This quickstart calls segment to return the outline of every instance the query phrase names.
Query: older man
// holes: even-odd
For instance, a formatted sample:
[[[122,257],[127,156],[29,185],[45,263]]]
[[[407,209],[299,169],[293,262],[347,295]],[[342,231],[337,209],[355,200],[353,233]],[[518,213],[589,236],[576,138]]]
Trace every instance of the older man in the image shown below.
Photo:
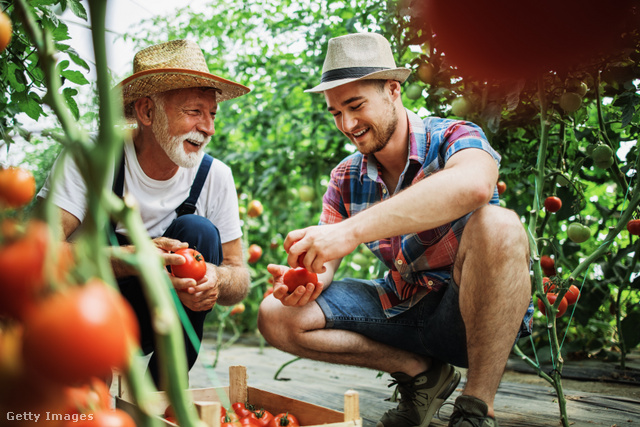
[[[137,126],[130,139],[125,142],[122,162],[114,177],[114,191],[121,196],[125,193],[135,198],[148,233],[161,251],[165,265],[181,265],[186,258],[170,253],[184,247],[195,247],[207,261],[206,275],[200,280],[170,276],[171,281],[200,340],[206,315],[215,304],[233,305],[247,295],[250,278],[244,262],[236,191],[230,167],[203,152],[214,133],[214,121],[219,103],[249,93],[247,87],[209,73],[202,51],[194,42],[177,40],[147,48],[137,53],[134,59],[134,73],[118,85],[122,90],[126,118],[136,122]],[[80,229],[86,213],[85,186],[76,166],[72,161],[65,161],[63,178],[52,198],[60,209],[64,234],[69,240]],[[135,270],[125,263],[114,259],[113,268],[121,291],[135,309],[141,329],[141,347],[146,355],[154,351],[153,331],[150,313]],[[133,250],[127,239],[127,230],[120,224],[113,224],[113,230],[120,244],[127,250]],[[189,368],[195,363],[198,353],[185,335]],[[151,357],[149,367],[155,381],[159,384],[156,354]],[[47,198],[51,187],[48,180],[38,196]]]
[[[468,367],[467,382],[461,396],[457,397],[450,423],[452,427],[495,427],[493,401],[510,351],[521,330],[528,332],[524,313],[531,315],[527,236],[516,214],[498,206],[497,185],[499,155],[491,148],[480,128],[468,122],[431,117],[422,119],[402,106],[401,86],[411,71],[396,67],[389,43],[380,34],[362,33],[330,39],[320,84],[307,91],[323,93],[327,107],[338,128],[359,151],[343,160],[332,172],[319,225],[289,232],[285,242],[290,266],[303,266],[319,274],[318,286],[310,283],[289,294],[282,278],[289,267],[274,265],[267,267],[277,281],[272,297],[265,298],[259,310],[259,327],[269,344],[306,358],[365,367],[390,373],[399,393],[399,406],[384,414],[377,427],[426,427],[442,404],[455,390],[461,378],[454,365]],[[346,279],[333,280],[342,258],[364,243],[388,268],[385,278],[369,280]]]

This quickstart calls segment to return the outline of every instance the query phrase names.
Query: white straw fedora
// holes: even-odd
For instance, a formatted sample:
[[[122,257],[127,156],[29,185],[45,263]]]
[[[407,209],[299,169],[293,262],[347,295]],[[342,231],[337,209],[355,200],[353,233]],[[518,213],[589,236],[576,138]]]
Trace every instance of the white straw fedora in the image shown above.
[[[201,49],[195,42],[187,40],[175,40],[149,47],[140,51],[134,56],[133,67],[133,74],[118,85],[122,92],[122,97],[126,118],[133,118],[133,103],[143,97],[175,89],[181,89],[199,87],[210,87],[218,90],[217,102],[221,102],[241,96],[249,92],[249,88],[245,86],[210,73]]]
[[[337,37],[329,40],[327,54],[323,65],[321,83],[317,86],[304,92],[321,92],[358,80],[370,79],[395,80],[403,83],[411,72],[408,68],[397,68],[390,45],[386,38],[376,33],[358,33]]]

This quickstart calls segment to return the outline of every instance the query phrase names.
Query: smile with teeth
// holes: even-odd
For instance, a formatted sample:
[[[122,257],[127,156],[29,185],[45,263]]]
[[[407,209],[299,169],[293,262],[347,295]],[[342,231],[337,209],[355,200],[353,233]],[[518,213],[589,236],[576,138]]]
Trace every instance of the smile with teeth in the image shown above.
[[[202,143],[201,141],[197,141],[190,139],[186,139],[185,141],[194,146],[199,147],[203,144]]]
[[[361,136],[368,131],[368,127],[357,132],[354,132],[351,134],[355,137],[359,137]]]

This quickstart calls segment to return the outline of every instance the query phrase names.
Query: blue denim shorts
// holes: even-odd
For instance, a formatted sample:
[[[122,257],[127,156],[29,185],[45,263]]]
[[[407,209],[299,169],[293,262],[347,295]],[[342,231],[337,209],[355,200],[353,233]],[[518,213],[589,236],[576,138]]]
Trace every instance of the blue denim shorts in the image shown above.
[[[352,331],[379,342],[414,353],[439,359],[460,367],[468,367],[465,327],[460,313],[458,300],[459,288],[453,281],[438,291],[430,292],[413,307],[403,313],[388,319],[382,308],[378,293],[373,281],[347,278],[339,281],[335,281],[316,299],[326,318],[326,328]],[[530,324],[526,316],[520,332],[531,332],[524,326]],[[533,314],[532,305],[527,313]]]

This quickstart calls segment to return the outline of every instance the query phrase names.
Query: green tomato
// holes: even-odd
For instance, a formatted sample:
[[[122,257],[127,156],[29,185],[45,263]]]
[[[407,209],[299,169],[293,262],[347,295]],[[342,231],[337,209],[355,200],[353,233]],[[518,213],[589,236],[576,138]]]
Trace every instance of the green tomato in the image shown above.
[[[451,105],[452,109],[452,113],[456,116],[461,117],[465,117],[471,112],[472,108],[471,104],[466,98],[462,97],[458,97],[452,101]]]
[[[562,109],[567,113],[572,113],[576,111],[581,107],[582,103],[582,97],[574,92],[566,92],[561,95],[559,100],[559,104]]]
[[[591,154],[595,165],[600,168],[605,169],[609,168],[613,163],[613,151],[608,145],[600,143],[593,150]]]
[[[407,87],[405,92],[407,97],[410,99],[415,100],[419,99],[422,95],[422,91],[423,89],[421,85],[417,83],[412,83]]]
[[[589,239],[591,234],[590,228],[580,223],[574,222],[569,225],[567,232],[569,239],[576,243],[582,243]]]
[[[304,202],[308,202],[314,200],[315,197],[315,193],[314,188],[308,185],[303,185],[299,188],[298,192],[300,200]]]
[[[417,73],[418,77],[423,83],[428,84],[433,84],[437,72],[435,68],[432,64],[426,62],[422,62],[417,69]]]

